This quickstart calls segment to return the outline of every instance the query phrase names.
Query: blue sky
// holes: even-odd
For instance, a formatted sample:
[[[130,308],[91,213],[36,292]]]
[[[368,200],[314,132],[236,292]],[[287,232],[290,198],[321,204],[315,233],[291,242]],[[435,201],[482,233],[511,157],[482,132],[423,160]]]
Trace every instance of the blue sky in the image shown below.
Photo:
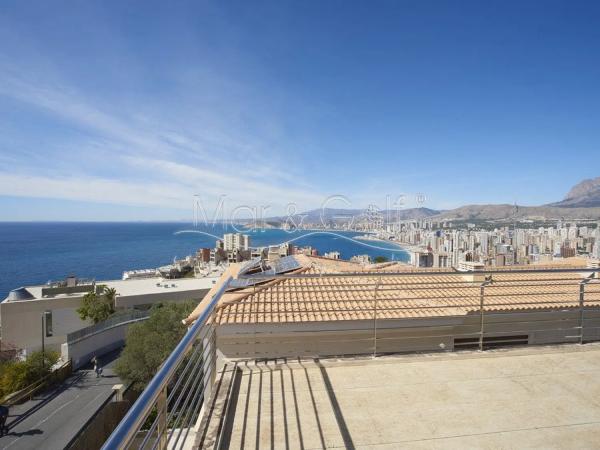
[[[192,218],[193,194],[199,194],[210,215],[221,195],[226,195],[226,210],[241,205],[267,205],[271,214],[285,213],[286,203],[293,202],[302,210],[319,207],[328,196],[342,193],[357,208],[373,203],[385,208],[386,197],[407,194],[406,206],[414,206],[414,194],[423,193],[430,208],[449,208],[472,203],[514,203],[533,205],[559,200],[577,181],[600,175],[600,2],[507,1],[245,2],[63,2],[3,1],[0,14],[0,220],[160,220]]]

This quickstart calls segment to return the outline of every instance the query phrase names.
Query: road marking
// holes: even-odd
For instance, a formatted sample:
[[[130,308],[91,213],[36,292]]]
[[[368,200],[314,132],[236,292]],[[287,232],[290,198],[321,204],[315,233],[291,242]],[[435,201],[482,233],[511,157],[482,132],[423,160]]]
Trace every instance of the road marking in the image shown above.
[[[75,397],[61,405],[60,407],[56,408],[53,412],[37,423],[29,429],[37,429],[39,426],[47,421],[57,413],[67,406],[75,401],[80,398],[82,394],[78,393]],[[110,395],[110,392],[106,392],[102,391],[86,404],[94,404],[97,399],[102,396],[108,394]],[[10,447],[24,437],[24,435],[15,439],[8,444],[1,448],[6,449]],[[100,386],[101,377],[94,383],[88,386],[92,388]],[[81,377],[83,382],[87,376]]]

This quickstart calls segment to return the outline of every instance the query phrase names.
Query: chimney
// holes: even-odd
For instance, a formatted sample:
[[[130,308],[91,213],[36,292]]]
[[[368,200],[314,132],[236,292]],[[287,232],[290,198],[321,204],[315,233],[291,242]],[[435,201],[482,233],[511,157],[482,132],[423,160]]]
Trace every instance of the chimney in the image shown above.
[[[67,287],[75,287],[77,284],[77,279],[75,275],[69,275],[66,279],[66,283]]]
[[[480,262],[464,261],[460,261],[459,264],[458,271],[463,273],[462,279],[468,282],[482,283],[485,281],[484,264]]]

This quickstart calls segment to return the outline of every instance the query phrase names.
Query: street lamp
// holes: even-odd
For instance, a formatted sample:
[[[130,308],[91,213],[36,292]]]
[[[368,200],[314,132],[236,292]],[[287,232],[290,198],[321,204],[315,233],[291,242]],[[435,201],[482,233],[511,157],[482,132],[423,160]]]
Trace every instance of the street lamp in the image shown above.
[[[42,369],[46,368],[45,367],[45,337],[50,337],[53,335],[52,324],[52,311],[43,311],[41,318],[41,327],[42,343]]]

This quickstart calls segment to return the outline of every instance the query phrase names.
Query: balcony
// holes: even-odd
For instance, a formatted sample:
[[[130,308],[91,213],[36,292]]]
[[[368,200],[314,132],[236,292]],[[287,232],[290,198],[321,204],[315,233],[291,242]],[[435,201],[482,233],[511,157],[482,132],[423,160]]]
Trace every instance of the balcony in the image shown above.
[[[521,270],[478,273],[445,272],[348,272],[326,273],[310,265],[281,274],[228,273],[197,308],[191,328],[106,443],[104,448],[393,448],[504,447],[518,442],[526,447],[593,446],[593,437],[600,431],[600,356],[600,286],[596,269]]]
[[[270,449],[301,448],[308,449],[341,448],[387,449],[408,448],[596,448],[600,427],[600,344],[548,346],[479,352],[444,353],[421,355],[383,356],[374,360],[357,358],[340,360],[244,362],[227,369],[237,374],[228,393],[222,391],[219,400],[228,406],[226,413],[213,410],[212,426],[201,427],[194,442],[195,448],[253,448]]]

